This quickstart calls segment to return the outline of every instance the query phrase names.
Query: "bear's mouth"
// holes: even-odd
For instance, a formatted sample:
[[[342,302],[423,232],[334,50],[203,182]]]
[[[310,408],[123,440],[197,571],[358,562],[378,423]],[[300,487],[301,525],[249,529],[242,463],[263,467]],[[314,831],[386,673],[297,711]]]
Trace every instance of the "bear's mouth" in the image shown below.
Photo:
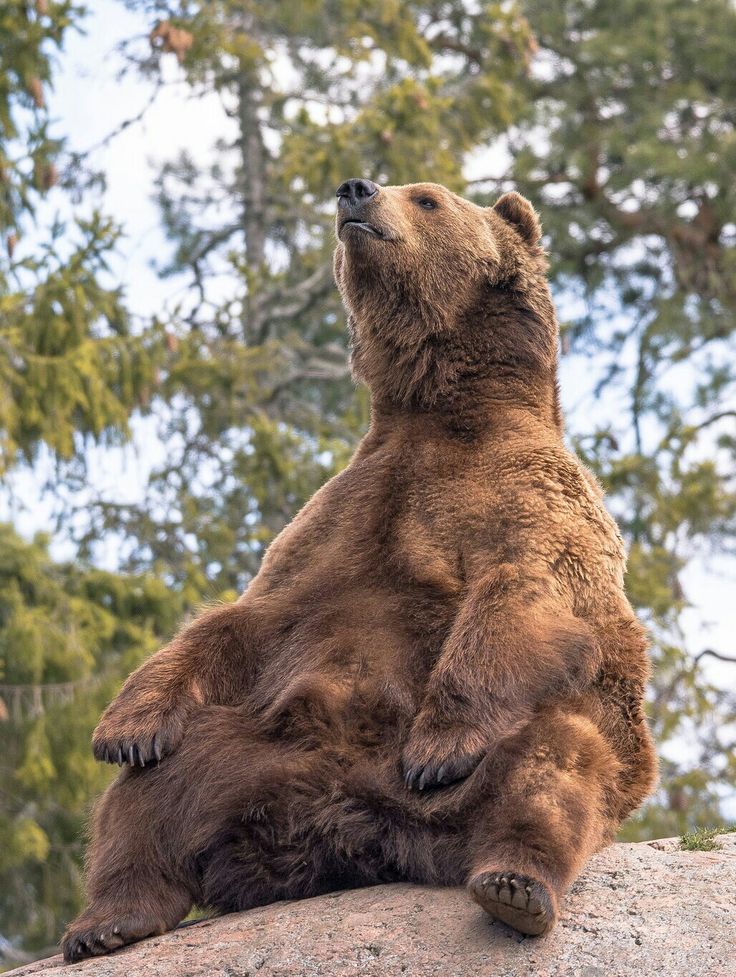
[[[382,231],[374,225],[367,222],[354,219],[346,219],[340,223],[340,231],[342,231],[349,226],[353,227],[382,239],[384,235]]]

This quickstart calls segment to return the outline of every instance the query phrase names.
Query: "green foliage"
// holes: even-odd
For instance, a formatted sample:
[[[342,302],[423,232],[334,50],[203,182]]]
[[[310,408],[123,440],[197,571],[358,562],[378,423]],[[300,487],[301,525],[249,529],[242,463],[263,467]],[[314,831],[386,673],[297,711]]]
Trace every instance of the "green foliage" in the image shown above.
[[[10,527],[0,524],[0,782],[0,932],[9,935],[23,932],[25,947],[39,950],[53,946],[62,921],[78,910],[81,900],[82,827],[92,800],[110,780],[110,771],[93,761],[89,735],[101,711],[127,673],[149,654],[172,632],[184,610],[182,599],[151,574],[129,577],[53,563],[47,553],[47,539],[38,536],[31,544],[21,540]]]
[[[69,0],[30,3],[26,0],[5,0],[0,11],[0,51],[2,55],[2,69],[0,73],[0,231],[9,250],[13,249],[23,216],[34,209],[39,199],[55,185],[59,177],[56,163],[61,144],[49,134],[46,113],[46,93],[52,77],[52,51],[61,48],[65,34],[82,15],[83,7]]]
[[[64,141],[52,136],[46,104],[53,74],[54,52],[61,49],[65,35],[78,24],[84,9],[75,3],[8,0],[0,10],[0,444],[0,477],[20,462],[32,462],[43,443],[61,460],[84,459],[84,442],[126,437],[131,410],[145,407],[156,384],[160,347],[154,329],[144,337],[134,337],[121,290],[111,283],[107,262],[118,241],[120,230],[92,208],[70,213],[70,201],[84,190],[84,181],[64,154]],[[9,527],[0,526],[0,839],[0,936],[21,939],[25,948],[37,951],[54,946],[62,922],[76,911],[81,899],[82,828],[92,799],[104,786],[110,775],[92,760],[88,740],[98,714],[128,671],[156,648],[183,610],[182,598],[153,576],[125,577],[52,564],[43,537],[26,544]],[[53,206],[71,214],[65,219],[48,216]]]
[[[732,176],[736,155],[736,78],[726,67],[736,24],[736,10],[728,0],[660,0],[653,3],[570,0],[557,5],[528,0],[522,4],[539,44],[524,118],[510,136],[513,184],[540,204],[550,247],[553,280],[567,307],[580,311],[565,322],[565,347],[593,358],[597,376],[591,412],[574,417],[576,446],[601,479],[630,549],[627,590],[653,635],[655,668],[651,714],[657,738],[665,748],[660,794],[639,828],[644,837],[654,831],[679,832],[691,823],[711,823],[719,810],[714,784],[735,785],[728,730],[736,714],[736,696],[707,682],[698,648],[686,648],[680,617],[689,604],[683,577],[693,560],[707,553],[732,553],[736,524],[736,288],[736,192]],[[685,738],[690,748],[673,760],[665,744]],[[594,405],[607,404],[605,417]]]
[[[58,226],[51,241],[12,265],[4,282],[0,270],[0,475],[15,463],[19,455],[29,462],[42,442],[61,459],[68,460],[82,452],[84,437],[112,440],[128,435],[128,418],[134,407],[146,407],[157,380],[157,362],[161,348],[154,331],[134,339],[120,290],[103,284],[107,253],[115,246],[119,231],[97,213],[89,220],[79,219],[73,236]]]
[[[87,217],[77,214],[65,221],[52,217],[47,233],[39,226],[42,200],[48,206],[65,204],[64,191],[81,192],[79,171],[64,156],[63,140],[51,136],[45,94],[51,85],[54,51],[61,48],[65,36],[80,20],[84,8],[71,2],[35,2],[9,0],[0,11],[0,240],[0,476],[20,460],[32,461],[42,442],[60,459],[83,458],[84,441],[127,437],[129,416],[135,407],[145,408],[156,383],[160,348],[154,331],[144,338],[133,336],[120,289],[109,284],[108,261],[121,233],[110,221],[94,211]]]

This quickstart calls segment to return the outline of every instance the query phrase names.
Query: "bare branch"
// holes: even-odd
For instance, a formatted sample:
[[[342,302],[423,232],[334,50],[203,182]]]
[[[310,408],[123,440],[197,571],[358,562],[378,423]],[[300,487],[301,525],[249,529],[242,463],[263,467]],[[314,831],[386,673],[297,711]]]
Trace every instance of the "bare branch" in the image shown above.
[[[209,254],[214,248],[227,241],[234,234],[242,230],[242,223],[227,225],[223,228],[206,235],[202,235],[198,246],[191,256],[190,261],[194,264],[196,264]]]
[[[736,418],[736,410],[725,410],[716,413],[698,424],[692,426],[692,430],[697,431],[704,429],[721,420],[729,417]]]
[[[697,664],[703,657],[712,657],[723,662],[736,664],[736,657],[725,655],[712,649],[704,649],[695,656],[693,660],[694,664]]]
[[[483,61],[483,53],[481,49],[472,47],[463,43],[457,39],[444,34],[439,34],[426,39],[429,47],[434,51],[438,53],[442,53],[449,51],[460,54],[473,63],[481,65]]]
[[[105,147],[114,139],[130,127],[141,121],[153,105],[158,95],[164,84],[163,80],[159,77],[150,96],[139,112],[123,121],[104,137],[99,141],[78,154],[81,157],[85,157],[98,150]]]
[[[311,274],[301,282],[290,288],[269,293],[265,293],[261,296],[263,324],[266,329],[273,322],[297,317],[302,314],[319,298],[332,288],[332,270],[329,264],[325,263],[319,267]]]

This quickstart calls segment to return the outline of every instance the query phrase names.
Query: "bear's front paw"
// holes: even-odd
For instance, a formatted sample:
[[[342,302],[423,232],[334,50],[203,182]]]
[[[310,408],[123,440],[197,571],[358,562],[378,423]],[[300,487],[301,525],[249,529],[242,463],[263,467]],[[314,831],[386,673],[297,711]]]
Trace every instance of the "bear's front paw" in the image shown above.
[[[464,726],[441,727],[420,721],[416,722],[402,755],[402,768],[406,787],[420,789],[444,786],[465,778],[474,770],[486,752],[486,746],[482,736],[477,730]]]
[[[163,932],[165,928],[157,921],[147,920],[140,911],[127,912],[122,910],[106,912],[97,912],[93,909],[88,909],[69,925],[61,941],[61,948],[65,964],[76,963],[89,957],[107,954],[120,947]]]
[[[145,694],[126,694],[124,689],[120,696],[112,702],[103,715],[93,735],[92,747],[95,758],[103,762],[144,766],[160,760],[177,749],[181,741],[194,702],[184,696],[155,696],[149,691]]]

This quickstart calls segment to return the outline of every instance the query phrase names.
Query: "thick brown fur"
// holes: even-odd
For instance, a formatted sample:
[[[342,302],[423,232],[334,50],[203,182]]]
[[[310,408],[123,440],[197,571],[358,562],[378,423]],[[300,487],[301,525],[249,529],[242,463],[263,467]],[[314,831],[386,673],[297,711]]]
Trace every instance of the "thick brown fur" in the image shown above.
[[[337,888],[394,880],[467,886],[487,911],[528,933],[546,932],[557,919],[559,900],[590,854],[613,839],[619,823],[652,789],[656,763],[641,703],[648,670],[645,635],[623,593],[623,545],[594,479],[564,446],[556,380],[557,330],[536,214],[516,193],[485,210],[433,184],[368,189],[357,199],[340,197],[334,272],[349,315],[354,372],[372,391],[372,424],[347,468],[322,488],[272,544],[256,577],[238,602],[207,611],[130,677],[94,732],[96,757],[130,764],[101,800],[95,815],[88,857],[89,907],[70,925],[63,942],[65,957],[72,961],[175,926],[194,903],[226,911]]]

